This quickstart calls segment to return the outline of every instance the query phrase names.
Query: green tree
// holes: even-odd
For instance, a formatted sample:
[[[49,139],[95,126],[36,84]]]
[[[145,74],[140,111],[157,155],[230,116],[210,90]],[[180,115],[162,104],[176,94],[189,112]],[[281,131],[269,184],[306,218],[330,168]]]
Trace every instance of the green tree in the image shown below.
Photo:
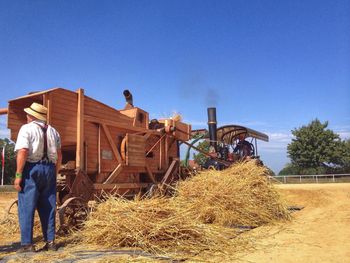
[[[14,151],[14,149],[15,145],[9,139],[5,138],[6,139],[0,139],[0,147],[1,153],[5,144],[6,144],[5,151],[5,158],[4,177],[4,184],[12,184],[13,181],[15,176],[16,168],[16,155]],[[2,161],[0,163],[1,170],[0,171],[2,171]],[[1,159],[2,160],[2,156]]]
[[[200,152],[196,152],[198,153],[193,153],[193,158],[197,164],[198,163],[200,165],[204,165],[204,164],[208,158],[209,157]],[[209,152],[209,147],[210,145],[208,141],[206,140],[204,140],[200,142],[196,147],[205,152]]]
[[[287,147],[288,155],[291,160],[291,165],[288,169],[294,168],[290,171],[296,171],[300,174],[318,174],[327,172],[342,164],[342,160],[344,151],[344,142],[342,142],[338,134],[327,128],[329,122],[321,123],[317,118],[306,126],[302,126],[301,128],[292,130],[292,133],[295,137]]]
[[[342,151],[340,165],[337,169],[339,173],[350,173],[350,139],[349,139],[342,141]]]

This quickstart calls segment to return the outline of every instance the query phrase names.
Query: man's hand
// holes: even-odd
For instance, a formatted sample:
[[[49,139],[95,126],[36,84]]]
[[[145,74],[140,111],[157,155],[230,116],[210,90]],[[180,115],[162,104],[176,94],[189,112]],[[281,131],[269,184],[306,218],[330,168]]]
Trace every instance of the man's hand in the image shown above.
[[[18,192],[22,190],[20,185],[22,181],[22,173],[27,159],[29,150],[25,148],[21,149],[19,149],[17,153],[17,159],[16,157],[17,162],[16,177],[15,181],[14,182],[14,187]],[[17,178],[17,173],[20,176],[18,177]]]
[[[20,187],[22,180],[22,178],[16,178],[14,182],[14,187],[18,192],[22,190],[21,185]]]

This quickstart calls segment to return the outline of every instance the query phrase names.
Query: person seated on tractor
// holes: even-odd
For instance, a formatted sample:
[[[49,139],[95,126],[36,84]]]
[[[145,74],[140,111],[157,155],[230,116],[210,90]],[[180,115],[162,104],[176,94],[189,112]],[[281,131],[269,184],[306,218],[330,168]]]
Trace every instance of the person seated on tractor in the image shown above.
[[[252,155],[254,155],[254,150],[252,144],[246,140],[245,139],[245,134],[240,134],[238,137],[238,141],[236,146],[234,149],[234,153],[239,156],[239,159],[243,160],[247,160],[251,158]]]

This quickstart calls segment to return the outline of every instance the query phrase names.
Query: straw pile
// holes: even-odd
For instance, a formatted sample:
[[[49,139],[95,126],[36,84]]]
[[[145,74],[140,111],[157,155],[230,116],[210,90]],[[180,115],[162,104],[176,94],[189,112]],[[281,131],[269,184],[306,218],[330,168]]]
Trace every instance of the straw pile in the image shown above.
[[[175,190],[175,196],[170,198],[159,197],[148,199],[137,199],[130,201],[119,198],[111,197],[106,201],[101,203],[86,222],[82,231],[77,234],[78,240],[91,244],[107,247],[137,247],[149,252],[157,254],[178,255],[195,255],[204,250],[211,253],[224,252],[222,247],[229,247],[232,254],[238,245],[237,230],[231,227],[248,226],[257,226],[281,219],[289,219],[289,214],[281,202],[278,194],[269,183],[265,175],[267,171],[264,167],[256,166],[254,162],[246,162],[235,165],[224,171],[207,171],[178,184]]]
[[[187,253],[197,253],[201,250],[216,246],[220,243],[223,244],[225,239],[220,229],[213,227],[209,228],[206,224],[193,220],[193,209],[179,207],[174,198],[154,198],[142,200],[138,199],[131,201],[111,196],[108,200],[100,204],[96,210],[86,222],[83,231],[78,234],[83,241],[90,244],[102,245],[108,247],[137,247],[156,254],[181,251]]]
[[[12,211],[17,209],[16,208],[12,208],[11,213],[7,213],[7,211],[4,212],[0,219],[0,235],[4,237],[7,236],[12,236],[20,233],[18,216],[17,211]],[[34,235],[40,234],[41,232],[41,227],[38,214],[36,212],[34,220],[34,226],[33,231]]]
[[[268,171],[266,167],[256,165],[254,161],[250,161],[236,164],[228,169],[221,171],[208,170],[184,182],[180,182],[177,187],[177,199],[179,203],[190,205],[196,208],[194,215],[204,223],[214,223],[219,225],[232,227],[237,226],[245,226],[256,227],[276,220],[285,219],[289,219],[289,214],[279,195],[267,179]]]

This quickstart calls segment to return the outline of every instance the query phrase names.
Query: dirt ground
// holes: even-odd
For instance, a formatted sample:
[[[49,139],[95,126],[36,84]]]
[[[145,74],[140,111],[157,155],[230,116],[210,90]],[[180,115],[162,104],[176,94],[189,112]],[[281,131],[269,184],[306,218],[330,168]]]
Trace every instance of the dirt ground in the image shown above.
[[[289,205],[305,206],[302,210],[294,213],[293,219],[290,223],[268,227],[262,227],[249,232],[248,235],[255,237],[255,250],[238,258],[243,262],[335,262],[350,262],[350,184],[310,184],[278,185],[281,194],[285,196]]]
[[[237,262],[306,262],[310,263],[315,262],[350,262],[350,183],[341,184],[306,184],[284,185],[275,185],[287,201],[288,205],[303,206],[302,210],[293,213],[293,218],[291,222],[269,226],[260,227],[244,234],[247,238],[251,240],[253,249],[244,252],[237,255]],[[16,196],[12,193],[10,194],[0,193],[0,209],[6,207],[9,201]],[[0,235],[0,260],[1,258],[1,246],[9,245],[12,242],[18,241],[18,235],[14,235],[10,238],[3,239]],[[84,262],[96,262],[95,260],[89,261],[85,257]],[[109,262],[121,262],[117,259]],[[22,262],[18,257],[15,262]],[[127,258],[125,262],[131,261],[131,258]],[[58,259],[56,254],[52,259]],[[0,261],[1,262],[12,262],[10,261]]]

